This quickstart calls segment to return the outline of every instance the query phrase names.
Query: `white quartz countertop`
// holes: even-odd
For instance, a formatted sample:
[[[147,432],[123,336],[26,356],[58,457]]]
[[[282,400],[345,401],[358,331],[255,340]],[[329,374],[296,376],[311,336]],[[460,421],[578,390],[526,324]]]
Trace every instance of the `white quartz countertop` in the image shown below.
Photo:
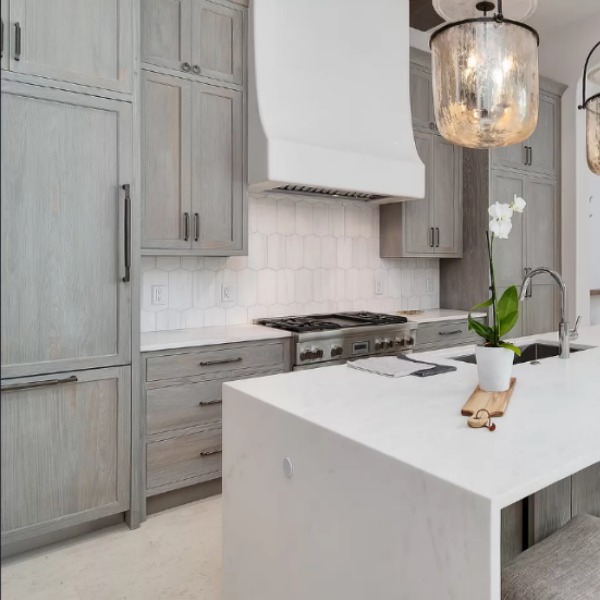
[[[350,439],[487,499],[497,508],[502,508],[592,464],[600,462],[600,326],[581,328],[578,344],[598,347],[572,354],[570,359],[547,358],[538,365],[524,364],[514,366],[513,374],[518,380],[506,415],[495,420],[498,429],[492,433],[485,429],[470,429],[460,410],[478,383],[476,366],[448,359],[474,351],[471,346],[418,354],[419,358],[456,366],[455,372],[424,378],[410,376],[392,379],[340,366],[308,370],[226,384],[267,404]],[[555,333],[522,339],[526,341],[558,339]]]
[[[234,325],[230,326],[221,326],[154,332],[141,333],[141,352],[147,352],[190,347],[208,346],[220,344],[239,342],[247,342],[291,337],[290,333],[259,325]]]
[[[401,311],[398,314],[405,316],[411,321],[419,323],[423,323],[452,320],[466,320],[468,316],[468,311],[463,311],[459,310],[438,308],[439,309],[428,309],[418,313],[419,314],[410,314]],[[483,312],[474,312],[473,317],[483,317],[488,316]]]

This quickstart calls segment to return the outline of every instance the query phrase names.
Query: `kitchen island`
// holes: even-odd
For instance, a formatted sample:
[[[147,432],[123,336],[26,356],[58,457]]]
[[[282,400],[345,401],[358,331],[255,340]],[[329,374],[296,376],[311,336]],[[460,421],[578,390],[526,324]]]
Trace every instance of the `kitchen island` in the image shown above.
[[[500,596],[500,515],[503,508],[600,461],[600,326],[582,328],[577,345],[594,346],[567,359],[552,358],[513,367],[517,384],[506,415],[496,420],[496,432],[470,429],[459,411],[477,384],[476,366],[450,359],[471,351],[464,347],[422,354],[418,357],[456,366],[457,371],[428,378],[408,377],[393,379],[336,366],[232,383],[224,385],[223,485],[224,489],[223,600],[498,600]],[[557,340],[556,333],[518,341]]]

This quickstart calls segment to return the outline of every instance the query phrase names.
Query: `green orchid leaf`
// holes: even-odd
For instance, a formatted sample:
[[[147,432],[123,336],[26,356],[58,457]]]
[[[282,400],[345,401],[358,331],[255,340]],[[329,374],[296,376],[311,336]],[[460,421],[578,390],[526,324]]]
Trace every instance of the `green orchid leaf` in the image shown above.
[[[469,316],[472,312],[476,311],[480,311],[488,308],[492,305],[493,301],[492,297],[486,301],[477,305],[473,306],[469,312]]]
[[[515,325],[518,319],[518,310],[519,306],[518,293],[516,286],[513,285],[506,289],[497,304],[497,318],[499,330],[498,334],[501,337],[510,331]]]
[[[470,317],[468,319],[468,326],[469,330],[475,331],[479,336],[483,337],[486,341],[490,340],[493,334],[493,330],[488,326]]]
[[[513,344],[506,342],[500,342],[499,346],[506,349],[513,351],[517,356],[521,356],[521,349]]]

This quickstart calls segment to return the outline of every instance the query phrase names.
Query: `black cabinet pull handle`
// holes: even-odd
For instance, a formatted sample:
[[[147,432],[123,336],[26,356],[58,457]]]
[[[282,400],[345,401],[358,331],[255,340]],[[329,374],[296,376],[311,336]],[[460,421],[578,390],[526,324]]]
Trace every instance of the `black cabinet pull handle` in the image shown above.
[[[194,213],[195,229],[195,234],[194,239],[197,243],[199,241],[200,227],[199,213]]]
[[[213,450],[209,450],[201,452],[200,455],[201,457],[205,457],[213,455],[222,453],[222,449],[215,449]]]
[[[131,229],[132,225],[131,210],[131,205],[130,184],[125,184],[121,187],[125,191],[124,208],[124,254],[125,274],[121,281],[125,282],[129,282],[131,278],[131,242]]]
[[[438,332],[440,336],[447,336],[461,334],[462,332],[462,330],[455,330],[451,331],[442,331]]]
[[[436,247],[439,247],[440,245],[440,231],[439,227],[437,227],[435,228],[436,232]]]
[[[3,19],[0,19],[0,58],[3,57],[4,43],[4,23]]]
[[[531,146],[529,146],[529,165],[532,166],[533,162],[533,147]]]
[[[15,49],[14,60],[19,61],[21,57],[21,26],[19,22],[16,22],[14,26],[15,28]]]
[[[4,385],[0,388],[2,392],[18,391],[37,388],[77,382],[78,378],[75,376],[71,376],[63,379],[53,379],[45,380],[23,383]]]
[[[200,69],[199,65],[194,65],[192,69],[194,74],[199,75],[201,70]]]
[[[221,399],[217,399],[219,400],[205,401],[200,401],[199,404],[201,407],[214,405],[223,403]]]
[[[188,72],[191,70],[191,66],[188,62],[184,62],[183,64],[182,62],[182,69],[184,72]]]
[[[432,249],[434,247],[435,243],[435,231],[433,227],[430,227],[429,230],[429,245]]]
[[[188,241],[189,239],[189,213],[185,211],[184,216],[184,241]]]
[[[244,359],[241,357],[236,357],[234,358],[230,358],[211,360],[203,361],[199,363],[199,366],[211,366],[225,364],[240,362]]]
[[[528,164],[528,147],[526,144],[524,147],[523,145],[524,155],[523,160],[523,164],[526,165]]]

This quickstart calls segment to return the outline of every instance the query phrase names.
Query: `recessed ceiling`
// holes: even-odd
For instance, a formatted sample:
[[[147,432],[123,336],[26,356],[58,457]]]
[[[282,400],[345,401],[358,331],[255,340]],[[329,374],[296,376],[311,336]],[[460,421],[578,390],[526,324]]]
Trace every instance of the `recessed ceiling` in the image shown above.
[[[443,23],[444,21],[433,9],[431,0],[410,0],[410,26],[421,31],[427,31]]]

